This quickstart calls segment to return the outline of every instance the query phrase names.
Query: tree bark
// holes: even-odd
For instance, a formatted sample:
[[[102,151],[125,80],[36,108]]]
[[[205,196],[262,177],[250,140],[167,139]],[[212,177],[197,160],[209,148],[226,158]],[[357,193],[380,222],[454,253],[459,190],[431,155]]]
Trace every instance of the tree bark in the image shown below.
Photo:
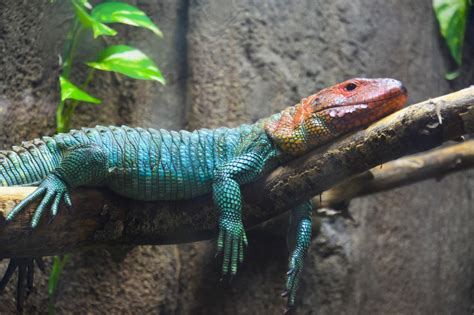
[[[457,172],[474,167],[474,140],[469,140],[465,142],[433,150],[428,152],[402,158],[380,165],[360,174],[356,175],[315,197],[312,200],[316,208],[330,208],[336,206],[342,202],[347,202],[354,198],[389,190],[430,178],[434,178],[440,180],[445,176],[453,172]]]

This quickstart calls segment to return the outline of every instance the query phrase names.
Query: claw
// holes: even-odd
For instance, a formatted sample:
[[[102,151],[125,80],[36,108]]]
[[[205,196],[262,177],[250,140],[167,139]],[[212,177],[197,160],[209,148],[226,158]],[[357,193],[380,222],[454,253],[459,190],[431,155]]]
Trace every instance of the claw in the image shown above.
[[[215,257],[216,257],[222,252],[224,245],[224,237],[225,231],[222,231],[222,229],[219,233],[217,245],[217,249]]]
[[[232,253],[231,262],[231,276],[235,275],[237,271],[237,263],[239,248],[238,244],[240,243],[240,240],[233,240],[232,243],[232,250],[231,255]]]
[[[47,223],[49,225],[51,225],[54,221],[56,217],[57,216],[52,216]]]
[[[282,297],[287,297],[289,293],[289,291],[288,290],[284,290],[281,294]]]
[[[231,239],[229,235],[226,235],[225,243],[224,248],[224,252],[223,267],[222,271],[225,276],[228,272],[229,265],[231,253]]]
[[[58,193],[55,198],[52,206],[51,207],[51,213],[53,219],[56,215],[57,215],[60,202],[64,194],[65,193]]]
[[[56,217],[57,216],[52,216],[54,217],[51,217],[47,223],[49,225],[50,225],[55,221]]]
[[[217,245],[217,252],[215,257],[221,253],[223,254],[222,271],[222,276],[229,276],[231,277],[237,275],[238,267],[243,261],[244,255],[244,245],[246,238],[242,223],[241,222],[227,221],[220,221],[220,230]]]
[[[37,189],[31,194],[24,199],[12,209],[6,218],[6,221],[11,221],[16,215],[37,198],[41,196],[46,190],[46,188],[44,187],[40,187]]]
[[[64,193],[64,197],[65,203],[68,208],[72,208],[72,203],[69,193],[67,191]]]
[[[239,264],[242,264],[243,263],[244,255],[244,251],[243,240],[241,240],[241,242],[239,243],[241,243],[239,252],[239,256],[238,261],[239,259]]]
[[[47,192],[45,197],[42,200],[40,204],[35,211],[31,223],[31,227],[34,229],[38,225],[40,217],[46,208],[50,203],[54,195],[54,193],[51,193]]]
[[[66,205],[70,208],[72,205],[70,197],[66,185],[61,178],[53,174],[51,174],[43,180],[38,188],[13,208],[7,216],[6,221],[11,221],[19,212],[23,210],[33,202],[40,198],[41,202],[40,203],[34,212],[31,222],[31,228],[36,228],[44,211],[51,205],[51,213],[53,218],[57,215],[60,203],[63,198]]]

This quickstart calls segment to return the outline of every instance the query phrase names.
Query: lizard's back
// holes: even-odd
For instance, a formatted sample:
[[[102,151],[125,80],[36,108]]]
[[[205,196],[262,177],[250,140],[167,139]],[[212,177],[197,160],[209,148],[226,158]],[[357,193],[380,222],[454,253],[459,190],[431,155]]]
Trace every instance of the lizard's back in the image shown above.
[[[262,129],[254,125],[242,125],[237,128],[200,129],[192,132],[184,131],[174,131],[111,126],[110,127],[98,126],[94,128],[85,128],[25,142],[20,146],[14,146],[12,150],[0,152],[0,182],[2,186],[21,185],[35,183],[43,179],[58,166],[67,150],[82,145],[94,145],[106,151],[110,174],[103,184],[119,194],[136,199],[147,200],[176,200],[190,198],[212,191],[212,180],[216,167],[240,154],[250,150],[257,144],[268,143],[260,140],[267,138]]]
[[[118,127],[106,127],[84,128],[80,130],[74,130],[66,134],[60,134],[53,137],[60,147],[69,148],[79,145],[88,145],[92,144],[104,149],[108,155],[108,159],[110,174],[104,184],[119,194],[136,199],[145,200],[176,200],[189,198],[207,193],[212,190],[212,182],[215,168],[246,150],[252,139],[249,135],[260,136],[253,125],[243,125],[237,128],[202,129],[191,132],[185,131],[174,131],[137,128],[131,128],[126,126]]]

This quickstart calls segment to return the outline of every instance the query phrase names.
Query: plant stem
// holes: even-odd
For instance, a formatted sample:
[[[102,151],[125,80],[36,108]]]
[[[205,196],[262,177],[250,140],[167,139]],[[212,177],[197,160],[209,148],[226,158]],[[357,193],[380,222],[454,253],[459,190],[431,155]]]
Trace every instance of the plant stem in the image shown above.
[[[66,131],[66,126],[65,128],[66,123],[64,117],[63,118],[64,105],[65,107],[64,101],[60,101],[56,113],[56,120],[57,128],[56,128],[58,133],[61,133]]]
[[[65,265],[69,259],[69,255],[65,255],[61,256],[54,256],[53,261],[54,259],[53,268],[49,277],[48,286],[48,295],[49,299],[48,304],[48,314],[52,315],[55,313],[54,308],[55,294],[56,296],[58,282]]]
[[[64,61],[63,66],[63,71],[62,75],[68,79],[70,74],[77,47],[78,39],[83,29],[78,17],[76,17],[73,22],[73,24],[70,30],[67,35],[65,43],[65,48],[63,54]]]
[[[73,101],[67,103],[65,108],[63,112],[62,113],[61,120],[58,120],[58,132],[60,126],[59,122],[61,121],[63,124],[60,132],[67,132],[70,128],[70,122],[75,111],[77,107],[80,103],[80,101],[75,100],[71,100]],[[93,78],[95,72],[95,68],[89,68],[86,78],[82,85],[79,88],[84,89],[89,85]],[[60,105],[61,107],[61,103],[65,103],[61,101]]]
[[[67,35],[66,38],[63,55],[63,70],[61,74],[64,78],[69,79],[70,74],[74,60],[75,55],[77,47],[78,40],[83,28],[80,22],[78,17],[76,16],[73,22],[72,26]],[[69,128],[70,116],[69,118],[66,111],[69,106],[64,101],[60,101],[58,105],[56,113],[57,127],[57,132],[67,132]]]

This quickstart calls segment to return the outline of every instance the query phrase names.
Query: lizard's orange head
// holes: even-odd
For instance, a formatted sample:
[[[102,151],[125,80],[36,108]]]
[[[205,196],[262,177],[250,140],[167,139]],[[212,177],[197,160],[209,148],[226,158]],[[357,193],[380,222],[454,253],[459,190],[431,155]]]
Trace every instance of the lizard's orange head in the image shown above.
[[[344,81],[301,100],[296,106],[290,107],[273,117],[266,123],[265,129],[270,136],[282,150],[293,155],[301,154],[312,148],[327,142],[342,134],[367,125],[379,119],[404,107],[407,100],[407,92],[400,81],[392,79],[358,79]]]
[[[302,105],[312,112],[312,115],[325,120],[334,131],[352,129],[366,125],[402,108],[406,104],[407,96],[407,91],[400,81],[392,79],[351,79],[338,84],[329,88],[324,89],[302,101]]]

